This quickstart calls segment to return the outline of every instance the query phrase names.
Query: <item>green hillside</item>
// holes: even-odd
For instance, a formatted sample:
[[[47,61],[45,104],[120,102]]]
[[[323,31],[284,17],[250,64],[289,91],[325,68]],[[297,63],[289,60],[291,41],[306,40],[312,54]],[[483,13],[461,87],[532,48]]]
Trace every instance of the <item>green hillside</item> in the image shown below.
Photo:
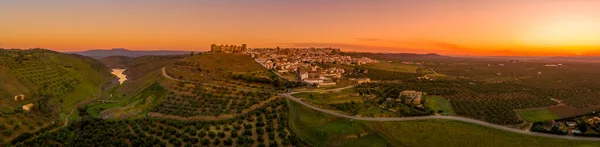
[[[90,103],[85,109],[91,116],[105,119],[118,118],[137,118],[145,115],[171,118],[188,119],[219,119],[228,118],[246,113],[263,105],[275,97],[274,90],[280,85],[289,86],[294,84],[272,77],[276,76],[246,55],[234,54],[222,54],[207,53],[191,56],[147,56],[136,58],[127,63],[128,68],[125,72],[128,78],[126,82],[110,90],[104,92],[100,102]],[[175,78],[171,79],[162,75],[163,66],[166,73]],[[193,82],[184,82],[180,80],[191,81]]]
[[[109,119],[112,118],[126,118],[138,116],[145,113],[152,106],[164,97],[164,85],[171,85],[173,81],[165,80],[162,75],[162,67],[170,65],[184,57],[183,56],[173,55],[169,56],[145,56],[132,59],[126,63],[127,70],[123,73],[127,76],[127,81],[120,85],[117,84],[110,89],[103,91],[102,97],[99,98],[99,102],[88,103],[84,108],[83,106],[80,113],[86,113],[93,117]]]
[[[2,134],[3,141],[7,141],[25,132],[33,132],[38,131],[42,128],[53,127],[63,123],[64,119],[77,104],[98,96],[101,86],[112,77],[105,66],[93,59],[84,56],[65,54],[43,49],[17,50],[8,50],[0,49],[0,130]],[[29,110],[24,110],[23,106],[31,104]]]

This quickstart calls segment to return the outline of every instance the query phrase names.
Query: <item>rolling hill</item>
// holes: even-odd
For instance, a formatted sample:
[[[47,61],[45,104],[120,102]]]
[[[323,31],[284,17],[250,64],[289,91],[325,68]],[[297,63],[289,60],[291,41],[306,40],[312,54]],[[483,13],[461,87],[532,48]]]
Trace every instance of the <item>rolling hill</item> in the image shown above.
[[[358,52],[349,52],[348,55],[361,56],[367,57],[380,60],[422,60],[437,59],[441,59],[452,58],[452,57],[440,55],[435,53],[422,54],[408,53],[378,53]]]
[[[136,51],[119,48],[109,49],[111,50],[98,49],[79,52],[71,52],[69,53],[76,54],[96,58],[98,59],[111,56],[117,56],[134,57],[138,57],[150,55],[175,55],[188,54],[191,52],[189,51],[180,51],[162,50],[142,51]]]
[[[93,98],[97,97],[102,85],[113,78],[104,65],[96,60],[85,56],[66,54],[43,49],[17,50],[8,50],[0,49],[0,117],[0,131],[2,131],[2,138],[6,141],[26,132],[30,133],[38,131],[44,128],[52,128],[64,120],[65,116],[80,103]]]
[[[133,60],[131,57],[123,56],[110,56],[106,57],[98,59],[98,60],[108,67],[112,69],[124,69],[126,68],[128,63]]]

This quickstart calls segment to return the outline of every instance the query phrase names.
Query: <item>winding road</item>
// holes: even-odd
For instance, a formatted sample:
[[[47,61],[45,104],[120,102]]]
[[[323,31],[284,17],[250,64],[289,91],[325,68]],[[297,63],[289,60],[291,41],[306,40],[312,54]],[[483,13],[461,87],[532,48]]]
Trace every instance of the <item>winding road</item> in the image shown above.
[[[500,125],[493,124],[486,122],[478,120],[463,117],[453,116],[442,116],[438,115],[430,116],[405,117],[370,117],[362,117],[352,116],[321,108],[311,105],[291,95],[300,92],[294,92],[290,93],[280,94],[280,95],[307,107],[314,110],[324,113],[339,117],[356,120],[367,121],[406,121],[419,120],[438,119],[442,119],[460,121],[480,125],[493,128],[511,132],[528,135],[535,136],[552,138],[559,139],[575,140],[592,141],[600,141],[600,138],[592,137],[584,137],[570,136],[558,135],[542,133],[526,131],[507,127]],[[339,90],[340,89],[333,89],[331,90],[325,90],[320,92]]]
[[[369,121],[409,121],[418,120],[441,119],[452,120],[470,123],[501,130],[527,135],[550,138],[571,140],[592,141],[600,141],[600,138],[594,137],[586,137],[570,136],[550,134],[534,132],[526,131],[518,129],[511,128],[504,126],[490,123],[474,119],[462,117],[454,116],[445,116],[437,115],[427,116],[405,117],[362,117],[352,116],[340,113],[330,110],[320,108],[306,103],[300,99],[291,95],[293,94],[305,92],[323,92],[338,91],[349,88],[352,88],[352,85],[347,87],[337,88],[335,89],[321,90],[305,91],[291,92],[280,94],[280,96],[287,98],[300,104],[311,109],[324,113],[335,116],[354,120]],[[173,78],[167,75],[164,66],[162,69],[163,74],[166,78],[174,80],[188,82],[192,82]]]

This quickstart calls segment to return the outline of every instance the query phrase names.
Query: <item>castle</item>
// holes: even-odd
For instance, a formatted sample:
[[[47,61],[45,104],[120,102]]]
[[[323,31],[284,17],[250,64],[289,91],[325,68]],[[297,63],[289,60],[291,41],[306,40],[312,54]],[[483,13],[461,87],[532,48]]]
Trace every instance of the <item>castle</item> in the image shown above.
[[[233,45],[220,45],[218,46],[214,44],[212,44],[211,47],[211,52],[216,52],[233,53],[243,52],[247,50],[246,44],[242,44],[241,46]]]

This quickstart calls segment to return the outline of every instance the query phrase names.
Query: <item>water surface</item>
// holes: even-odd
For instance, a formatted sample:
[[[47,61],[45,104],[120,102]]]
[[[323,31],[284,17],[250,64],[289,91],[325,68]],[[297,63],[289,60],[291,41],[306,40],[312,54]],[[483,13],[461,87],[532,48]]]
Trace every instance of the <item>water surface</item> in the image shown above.
[[[112,74],[117,76],[119,79],[119,83],[121,84],[125,81],[127,80],[126,74],[125,76],[123,73],[126,69],[112,69]]]

